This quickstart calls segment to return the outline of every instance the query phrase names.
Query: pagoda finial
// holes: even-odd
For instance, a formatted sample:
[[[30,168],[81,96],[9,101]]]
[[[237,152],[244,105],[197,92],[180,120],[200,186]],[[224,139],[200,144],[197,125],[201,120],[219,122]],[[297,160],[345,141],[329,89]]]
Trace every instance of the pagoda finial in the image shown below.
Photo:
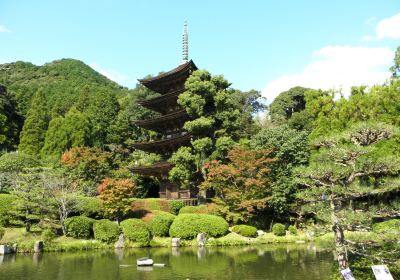
[[[184,23],[182,39],[182,45],[183,49],[182,50],[182,64],[186,63],[189,61],[188,56],[189,56],[188,51],[188,31],[187,22],[185,19]]]

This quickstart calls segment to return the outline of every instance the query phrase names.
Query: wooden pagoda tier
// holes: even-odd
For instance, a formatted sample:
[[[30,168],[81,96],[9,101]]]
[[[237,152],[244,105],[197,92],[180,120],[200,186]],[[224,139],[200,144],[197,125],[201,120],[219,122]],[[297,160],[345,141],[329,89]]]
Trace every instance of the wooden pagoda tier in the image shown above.
[[[167,72],[165,72],[157,76],[145,79],[139,79],[139,82],[148,88],[152,90],[161,94],[165,94],[177,91],[177,90],[181,90],[184,88],[184,84],[186,80],[191,74],[193,71],[197,70],[197,67],[192,60],[191,60]]]
[[[167,114],[177,106],[177,100],[180,93],[184,92],[184,88],[182,88],[182,89],[176,90],[172,92],[153,98],[152,99],[139,101],[138,104],[146,108],[157,112],[163,114]]]
[[[169,155],[180,147],[189,145],[192,135],[184,131],[169,135],[164,139],[155,141],[143,142],[138,142],[132,144],[134,148],[148,152],[166,155]]]
[[[150,166],[142,166],[132,167],[131,166],[130,171],[134,173],[138,173],[145,176],[154,176],[160,178],[164,178],[173,167],[174,166],[173,164],[168,162],[163,161],[161,162],[157,162]]]
[[[145,129],[167,134],[167,135],[173,133],[173,128],[181,128],[188,119],[189,121],[189,116],[184,108],[171,113],[163,115],[157,118],[145,120],[139,120],[134,122],[136,125]]]

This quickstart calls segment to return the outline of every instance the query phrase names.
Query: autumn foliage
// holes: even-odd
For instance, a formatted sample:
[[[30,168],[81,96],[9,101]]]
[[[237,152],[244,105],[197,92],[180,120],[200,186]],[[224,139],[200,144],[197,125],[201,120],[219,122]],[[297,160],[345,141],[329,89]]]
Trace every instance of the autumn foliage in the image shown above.
[[[132,199],[135,192],[135,185],[133,181],[129,179],[117,179],[105,178],[99,185],[97,189],[99,194],[98,196],[102,202],[104,206],[105,211],[111,218],[115,218],[119,221],[121,217],[131,209]]]
[[[207,173],[207,177],[200,187],[203,190],[211,190],[215,191],[215,203],[223,205],[226,211],[226,218],[234,222],[240,220],[247,221],[257,210],[261,210],[268,206],[268,201],[271,195],[271,185],[268,176],[270,170],[269,166],[274,160],[269,157],[270,150],[250,150],[237,147],[228,152],[228,164],[223,164],[216,160],[206,163],[205,168]]]

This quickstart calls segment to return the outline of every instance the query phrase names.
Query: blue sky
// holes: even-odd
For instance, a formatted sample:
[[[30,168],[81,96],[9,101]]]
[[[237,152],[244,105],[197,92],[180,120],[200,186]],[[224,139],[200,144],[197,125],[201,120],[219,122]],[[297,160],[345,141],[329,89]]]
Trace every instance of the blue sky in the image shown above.
[[[213,1],[209,0],[197,1],[162,0],[144,1],[78,0],[59,1],[51,0],[0,0],[0,63],[21,60],[41,64],[62,58],[73,58],[81,60],[122,85],[133,87],[137,79],[176,67],[181,62],[181,39],[183,22],[187,19],[189,27],[189,55],[199,67],[209,70],[214,74],[222,74],[237,88],[243,90],[254,89],[261,90],[270,101],[281,91],[298,84],[305,86],[325,88],[335,88],[346,92],[351,85],[383,82],[388,76],[387,68],[391,65],[395,48],[400,45],[400,0],[274,1]]]

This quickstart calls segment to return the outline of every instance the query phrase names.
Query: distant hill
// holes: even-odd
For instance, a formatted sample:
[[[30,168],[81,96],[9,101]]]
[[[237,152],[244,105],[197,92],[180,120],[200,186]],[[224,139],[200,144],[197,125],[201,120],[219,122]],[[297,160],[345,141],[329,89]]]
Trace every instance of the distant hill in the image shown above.
[[[6,86],[9,93],[13,95],[17,103],[18,109],[23,116],[26,116],[32,97],[40,88],[45,93],[48,104],[50,110],[58,110],[62,113],[68,111],[84,89],[91,91],[104,90],[113,92],[119,99],[129,94],[127,89],[110,80],[81,61],[73,59],[62,59],[45,64],[42,66],[37,66],[31,63],[19,61],[14,63],[0,64],[0,83]]]

